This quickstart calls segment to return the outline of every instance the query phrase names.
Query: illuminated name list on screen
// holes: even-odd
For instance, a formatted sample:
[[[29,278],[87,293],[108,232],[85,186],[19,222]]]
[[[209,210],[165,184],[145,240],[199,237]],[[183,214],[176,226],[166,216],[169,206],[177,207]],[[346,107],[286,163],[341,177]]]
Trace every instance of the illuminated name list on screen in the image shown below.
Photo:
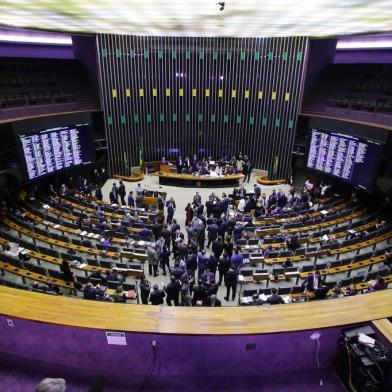
[[[330,131],[312,129],[311,139],[307,164],[309,168],[314,169],[339,178],[366,189],[371,188],[377,168],[381,147],[381,143],[375,141]]]
[[[69,168],[74,166],[91,163],[89,149],[84,146],[85,142],[83,133],[90,124],[78,124],[74,126],[59,127],[44,130],[31,135],[20,135],[24,156],[27,168],[28,179],[31,180],[61,170]]]

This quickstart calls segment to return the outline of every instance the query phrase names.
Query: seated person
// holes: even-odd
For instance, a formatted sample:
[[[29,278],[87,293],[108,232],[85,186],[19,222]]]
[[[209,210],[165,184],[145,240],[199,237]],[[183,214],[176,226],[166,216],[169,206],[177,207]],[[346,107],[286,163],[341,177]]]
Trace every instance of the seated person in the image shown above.
[[[127,297],[125,293],[123,292],[123,288],[120,284],[116,289],[114,294],[112,295],[114,302],[119,303],[125,303],[127,299]]]
[[[384,278],[379,276],[378,278],[369,282],[369,291],[377,291],[382,290],[386,288],[386,286]]]
[[[97,300],[98,297],[102,295],[102,293],[100,289],[100,287],[98,284],[95,288],[92,283],[91,284],[90,282],[86,284],[83,291],[83,297],[84,299],[93,300]]]
[[[276,288],[272,288],[271,291],[271,295],[267,298],[266,303],[271,304],[269,305],[283,304],[285,303],[282,297],[277,294],[277,290]]]
[[[167,165],[170,163],[165,159],[167,158],[163,157],[162,158],[160,162],[160,165]]]

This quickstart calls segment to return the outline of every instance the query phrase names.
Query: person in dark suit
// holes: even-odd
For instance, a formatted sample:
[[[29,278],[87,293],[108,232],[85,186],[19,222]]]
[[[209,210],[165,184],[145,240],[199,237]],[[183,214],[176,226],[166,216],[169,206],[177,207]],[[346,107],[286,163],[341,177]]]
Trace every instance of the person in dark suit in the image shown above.
[[[101,188],[98,186],[95,190],[95,198],[100,201],[102,201],[103,197]]]
[[[92,283],[88,282],[85,286],[83,292],[83,297],[84,299],[93,300],[97,300],[98,290],[96,287],[94,287]]]
[[[223,238],[219,237],[212,243],[212,251],[217,260],[218,259],[219,259],[223,252],[223,248],[224,248],[223,244],[222,239]]]
[[[214,276],[214,281],[215,279],[215,275],[217,270],[218,262],[218,257],[217,259],[214,255],[210,255],[209,260],[208,258],[207,266],[210,271]]]
[[[271,295],[267,298],[266,302],[271,305],[282,304],[284,304],[285,303],[282,297],[277,294],[277,290],[276,288],[272,288],[271,291]]]
[[[166,203],[167,211],[167,223],[170,224],[172,223],[174,214],[176,207],[176,206],[175,202],[173,198],[170,198],[168,202]]]
[[[133,195],[133,191],[130,191],[128,197],[128,206],[134,208],[135,206],[135,200]]]
[[[219,286],[221,285],[223,280],[230,268],[231,263],[230,258],[227,254],[226,251],[221,258],[220,257],[218,265],[219,277],[219,283],[218,281]]]
[[[233,302],[235,300],[237,284],[237,272],[236,267],[232,265],[229,270],[226,274],[225,281],[227,290],[225,300],[229,302],[230,292],[231,290],[232,292],[232,298]]]
[[[313,273],[309,273],[307,277],[303,283],[302,282],[302,287],[306,287],[307,291],[312,292],[314,292],[323,286],[323,284],[321,276],[320,271],[316,271],[315,276]]]
[[[147,279],[145,275],[144,274],[141,276],[140,285],[140,289],[142,304],[148,304],[148,301],[151,289],[151,284]]]
[[[167,295],[166,302],[168,306],[172,306],[172,302],[173,300],[175,306],[179,306],[179,295],[181,287],[181,285],[180,281],[176,279],[175,275],[171,275],[170,278],[170,282],[164,289]]]
[[[207,248],[209,248],[210,244],[217,239],[219,228],[219,226],[215,223],[211,223],[213,224],[208,225],[207,229],[208,235],[208,241]]]
[[[207,295],[207,288],[203,285],[198,285],[193,288],[192,306],[196,306],[199,302],[203,303]]]
[[[109,194],[110,203],[113,204],[118,204],[118,189],[114,183],[112,189]]]
[[[172,232],[170,228],[165,224],[161,233],[161,234],[164,239],[166,243],[167,249],[170,250],[170,246],[172,237]]]
[[[121,203],[123,206],[126,205],[125,199],[126,193],[125,187],[122,181],[120,181],[119,184],[120,184],[118,190],[118,195],[120,196],[121,202]]]
[[[163,300],[166,295],[165,291],[161,289],[160,290],[157,284],[154,284],[153,286],[153,290],[150,294],[149,298],[149,302],[153,305],[161,305],[163,304]]]
[[[166,159],[165,157],[162,157],[160,164],[161,166],[166,165],[170,164],[169,163]]]
[[[62,277],[64,281],[68,282],[72,282],[74,280],[73,275],[73,274],[67,261],[63,259],[61,264],[60,269],[62,273]]]
[[[184,165],[184,159],[183,161],[182,156],[179,156],[177,162],[176,161],[177,172],[179,175],[182,171],[182,169]]]

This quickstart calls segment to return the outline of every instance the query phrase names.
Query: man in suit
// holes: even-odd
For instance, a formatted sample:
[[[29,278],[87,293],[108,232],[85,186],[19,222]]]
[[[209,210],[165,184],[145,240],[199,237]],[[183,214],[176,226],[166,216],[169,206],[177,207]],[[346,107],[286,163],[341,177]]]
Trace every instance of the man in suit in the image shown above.
[[[148,304],[148,301],[150,293],[151,288],[151,284],[147,279],[144,274],[143,274],[140,280],[140,284],[139,284],[141,296],[142,304]]]
[[[212,246],[212,251],[217,260],[218,259],[219,259],[223,252],[223,242],[221,237],[218,237],[217,240],[213,241]]]
[[[198,205],[201,204],[201,197],[199,193],[200,192],[196,192],[196,193],[193,198],[193,203],[194,205]]]
[[[116,185],[117,184],[113,184],[112,189],[109,194],[110,203],[113,204],[118,204],[118,189]]]
[[[95,197],[97,200],[102,201],[103,197],[101,187],[98,186],[95,190]]]
[[[135,206],[135,200],[133,195],[133,191],[130,191],[128,197],[128,206],[132,208],[136,207]]]
[[[246,196],[246,190],[241,184],[241,186],[238,191],[238,194],[240,198],[245,198]]]
[[[151,243],[149,247],[147,249],[147,256],[149,271],[149,275],[151,276],[154,272],[154,277],[158,276],[158,257],[156,249],[156,245],[155,243]]]
[[[222,257],[222,258],[219,259],[218,269],[219,273],[219,286],[220,286],[222,282],[224,277],[225,277],[227,272],[229,271],[231,264],[230,259],[226,252],[225,252]]]
[[[276,288],[272,288],[271,291],[271,295],[267,298],[266,302],[271,305],[282,304],[284,304],[285,303],[282,297],[278,295],[277,294],[277,290]]]
[[[235,266],[231,266],[229,270],[226,274],[226,280],[225,278],[226,288],[227,288],[225,300],[229,302],[230,292],[231,290],[232,292],[232,298],[233,302],[235,300],[237,284],[237,277],[238,275]]]
[[[231,257],[231,263],[234,268],[238,271],[241,267],[244,259],[242,254],[240,253],[238,248],[236,248],[234,253]]]
[[[121,203],[123,206],[126,205],[125,199],[126,193],[125,187],[122,181],[120,181],[119,184],[120,184],[118,189],[118,193],[120,197],[121,201]]]
[[[176,210],[176,205],[172,196],[166,204],[167,210],[167,223],[170,224],[172,223],[175,210]]]
[[[179,156],[177,162],[176,161],[177,172],[179,175],[182,171],[182,169],[184,165],[184,159],[183,161],[182,156]]]
[[[209,248],[210,244],[217,239],[219,228],[219,227],[216,223],[212,223],[207,227],[208,235],[208,241],[207,248]]]
[[[311,292],[315,292],[317,290],[323,286],[321,285],[323,285],[321,276],[320,271],[316,271],[315,275],[312,274],[314,273],[309,273],[307,277],[303,283],[302,282],[302,287],[306,287],[307,291]]]
[[[202,252],[198,252],[197,260],[198,262],[198,274],[200,280],[201,276],[204,272],[207,267],[209,257],[206,254],[205,250],[200,251]]]
[[[172,306],[172,302],[173,300],[175,306],[178,306],[179,302],[179,295],[181,287],[181,285],[180,281],[176,279],[175,275],[171,275],[170,278],[170,282],[164,289],[167,295],[166,302],[168,306]]]
[[[150,294],[149,298],[149,302],[153,305],[159,305],[163,304],[163,300],[166,295],[164,291],[165,290],[159,289],[159,288],[157,284],[154,284],[153,286],[153,290]]]

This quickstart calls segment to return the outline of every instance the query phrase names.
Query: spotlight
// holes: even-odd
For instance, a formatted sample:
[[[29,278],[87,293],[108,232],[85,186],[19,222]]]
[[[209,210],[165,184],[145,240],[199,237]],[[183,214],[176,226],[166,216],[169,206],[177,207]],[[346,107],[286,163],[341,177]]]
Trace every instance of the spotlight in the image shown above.
[[[216,4],[220,6],[219,10],[222,11],[224,10],[225,6],[225,2],[219,2]]]

